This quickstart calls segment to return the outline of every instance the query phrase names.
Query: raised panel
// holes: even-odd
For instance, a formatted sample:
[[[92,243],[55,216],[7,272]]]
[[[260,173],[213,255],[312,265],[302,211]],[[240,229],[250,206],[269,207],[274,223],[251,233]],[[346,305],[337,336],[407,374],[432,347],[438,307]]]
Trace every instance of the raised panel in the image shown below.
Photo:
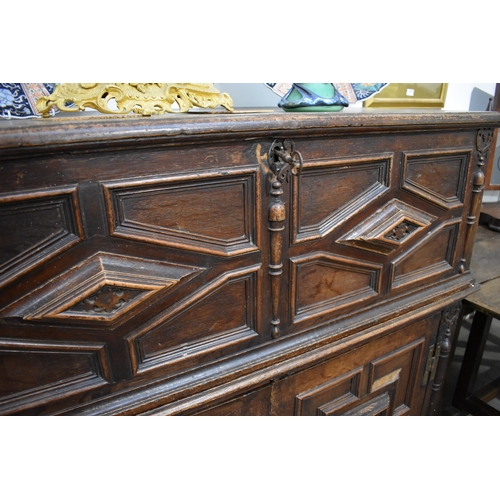
[[[190,414],[225,415],[251,414],[358,415],[423,414],[434,401],[447,361],[436,364],[434,381],[424,383],[427,355],[448,331],[437,327],[444,307],[472,292],[468,270],[480,205],[480,180],[488,150],[487,135],[500,121],[493,113],[304,113],[298,121],[294,113],[223,114],[210,112],[191,116],[181,114],[160,118],[73,117],[55,120],[4,121],[1,127],[0,262],[1,311],[0,331],[0,413],[123,414]],[[280,150],[283,169],[273,174],[268,152],[274,138],[286,138],[293,155]]]
[[[430,233],[406,252],[392,262],[390,273],[390,279],[394,288],[417,282],[424,279],[428,279],[452,269],[460,221],[456,219],[443,224]]]
[[[357,406],[353,409],[345,412],[343,416],[388,416],[392,415],[392,410],[391,408],[393,404],[391,399],[391,395],[388,391],[374,397],[362,404]]]
[[[299,177],[293,179],[293,243],[317,239],[325,236],[349,217],[360,211],[364,206],[380,196],[389,188],[392,156],[383,157],[371,157],[305,162]]]
[[[170,263],[100,252],[68,271],[58,276],[35,291],[27,298],[22,299],[2,311],[0,317],[21,317],[27,320],[59,320],[94,321],[111,323],[135,309],[142,304],[151,302],[157,294],[199,274],[202,269]]]
[[[397,391],[397,377],[393,377],[390,381],[374,390],[366,392],[363,372],[367,372],[368,367],[359,367],[359,368],[320,385],[296,396],[295,403],[295,415],[304,416],[387,416],[404,413],[394,411]]]
[[[76,186],[50,190],[44,190],[5,196],[0,197],[0,233],[3,237],[0,249],[0,285],[10,282],[26,272],[81,241],[84,237]]]
[[[405,153],[403,159],[402,189],[409,191],[418,196],[445,209],[450,209],[462,206],[464,198],[467,169],[470,161],[471,151],[422,151],[414,153]]]
[[[127,337],[134,371],[140,372],[160,366],[200,357],[215,351],[222,353],[226,348],[240,344],[244,345],[257,336],[257,312],[256,307],[258,270],[260,265],[228,272],[216,280],[203,287],[173,306],[138,332],[133,333]]]
[[[399,249],[401,245],[416,237],[437,218],[434,216],[398,200],[392,200],[359,224],[353,229],[337,240],[337,242],[360,248],[380,254],[388,254],[392,251]]]
[[[383,388],[390,387],[394,389],[392,398],[393,412],[397,415],[406,413],[412,406],[416,384],[417,369],[422,356],[424,343],[424,339],[419,339],[413,343],[379,358],[371,362],[369,378],[369,393],[373,393]]]
[[[392,416],[394,413],[394,397],[396,384],[394,383],[392,386],[386,387],[378,392],[365,395],[361,398],[354,398],[347,400],[340,398],[329,402],[318,408],[318,416]]]
[[[19,340],[0,339],[0,413],[5,414],[22,409],[31,407],[42,401],[46,403],[74,393],[79,393],[106,384],[111,381],[111,375],[104,344],[100,343],[54,343]]]
[[[114,236],[220,255],[235,255],[256,250],[258,245],[258,233],[255,225],[259,218],[258,170],[251,168],[244,169],[165,177],[148,180],[126,181],[114,183],[103,183],[108,215],[109,231]]]
[[[360,393],[360,386],[362,367],[350,372],[295,396],[295,415],[304,416],[323,415],[327,415],[331,413],[330,408],[333,402],[341,407],[359,401]]]
[[[292,302],[293,322],[299,322],[321,314],[327,314],[379,295],[382,266],[376,265],[353,259],[346,259],[326,253],[315,253],[300,257],[291,258],[292,288]]]
[[[352,415],[421,415],[425,401],[427,386],[421,384],[425,367],[425,360],[429,345],[436,337],[442,313],[438,312],[430,316],[406,324],[385,334],[370,342],[352,343],[349,350],[329,359],[317,360],[314,366],[291,374],[273,384],[271,399],[271,414],[276,415],[308,415],[329,416]]]
[[[376,363],[377,374],[374,378],[374,365],[358,368],[315,387],[296,396],[295,405],[295,415],[305,416],[309,415],[328,416],[368,416],[402,414],[410,407],[413,390],[414,376],[410,381],[410,377],[406,376],[406,371],[411,370],[413,375],[419,360],[420,350],[414,358],[410,360],[409,368],[403,364],[407,360],[403,356],[392,353],[387,356],[397,368],[388,374],[379,376],[383,369],[381,360]],[[409,402],[408,408],[403,405],[396,406],[398,402],[398,394],[403,391],[397,387],[404,387],[409,394],[408,398]],[[367,392],[365,381],[364,372],[369,372],[369,387]],[[415,346],[403,348],[404,352],[410,351],[413,355]],[[417,345],[420,347],[423,342],[419,341]],[[405,379],[401,380],[402,371]]]

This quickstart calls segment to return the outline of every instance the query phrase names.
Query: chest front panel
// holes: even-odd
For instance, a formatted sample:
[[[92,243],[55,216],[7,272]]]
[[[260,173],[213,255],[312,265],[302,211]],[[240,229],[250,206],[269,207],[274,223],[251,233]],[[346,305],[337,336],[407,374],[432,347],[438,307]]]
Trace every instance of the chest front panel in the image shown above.
[[[468,270],[467,237],[477,159],[476,129],[429,131],[424,129],[411,132],[293,134],[293,130],[282,131],[302,156],[301,170],[282,177],[278,190],[268,151],[276,136],[222,138],[116,148],[71,147],[45,150],[42,154],[6,155],[0,159],[0,228],[4,237],[0,250],[0,379],[0,414],[56,414],[137,391],[152,384],[180,382],[169,394],[191,395],[206,382],[192,382],[189,374],[202,370],[207,383],[216,384],[222,366],[229,366],[227,380],[273,366],[274,362],[356,334],[378,322],[387,322],[415,306],[412,297],[418,295],[420,305],[436,300],[435,285],[452,281]],[[437,326],[424,324],[431,333],[399,343],[405,332],[386,353],[372,351],[376,343],[354,351],[323,381],[291,390],[297,393],[274,408],[264,403],[276,394],[267,388],[252,393],[261,414],[295,401],[293,414],[341,413],[332,401],[345,398],[344,388],[360,382],[357,395],[368,412],[397,414],[413,411],[402,391],[410,391]],[[422,408],[425,389],[417,389],[414,407]],[[271,349],[272,355],[260,356],[260,349]],[[250,408],[246,400],[238,408]]]

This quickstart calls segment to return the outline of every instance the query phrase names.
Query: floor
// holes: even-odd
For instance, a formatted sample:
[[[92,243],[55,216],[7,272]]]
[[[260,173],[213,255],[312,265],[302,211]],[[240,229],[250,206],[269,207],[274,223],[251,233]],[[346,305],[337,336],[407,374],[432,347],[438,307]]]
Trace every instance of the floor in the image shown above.
[[[489,226],[492,221],[497,223],[500,218],[500,203],[483,204],[481,212],[480,223],[477,230],[471,264],[471,272],[478,283],[484,283],[500,275],[500,263],[498,251],[500,250],[500,231],[492,230]],[[476,382],[475,390],[500,377],[500,320],[493,319],[489,336]],[[464,318],[457,342],[454,356],[452,361],[447,383],[444,389],[443,408],[443,415],[460,415],[464,414],[452,407],[452,399],[461,365],[472,321],[472,315]],[[500,411],[500,399],[494,399],[489,404]]]
[[[475,386],[476,389],[481,387],[494,380],[500,376],[500,321],[494,319],[491,328]],[[443,406],[445,415],[465,415],[452,406],[452,399],[461,365],[467,341],[472,320],[472,316],[464,318],[463,324],[458,337],[457,343],[448,378],[448,382],[444,390]],[[489,402],[489,404],[500,411],[500,399],[495,399]]]

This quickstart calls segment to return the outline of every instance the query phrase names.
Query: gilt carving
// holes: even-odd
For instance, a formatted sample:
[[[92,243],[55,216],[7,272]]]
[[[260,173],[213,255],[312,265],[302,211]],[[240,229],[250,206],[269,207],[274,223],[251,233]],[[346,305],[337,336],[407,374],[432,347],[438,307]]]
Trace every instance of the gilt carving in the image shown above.
[[[41,112],[43,117],[49,117],[53,106],[62,111],[75,112],[91,108],[103,113],[112,114],[122,114],[132,112],[146,116],[168,113],[176,113],[185,112],[194,107],[207,108],[214,108],[220,105],[229,111],[233,111],[233,102],[228,93],[221,93],[210,83],[67,83],[58,85],[51,95],[40,98],[37,103],[37,109]]]

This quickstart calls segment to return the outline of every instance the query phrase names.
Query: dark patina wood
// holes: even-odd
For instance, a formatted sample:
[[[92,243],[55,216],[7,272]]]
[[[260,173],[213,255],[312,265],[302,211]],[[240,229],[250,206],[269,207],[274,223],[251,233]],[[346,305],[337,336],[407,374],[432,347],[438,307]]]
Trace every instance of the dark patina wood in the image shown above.
[[[458,305],[474,288],[469,266],[484,186],[484,169],[494,128],[500,126],[500,114],[353,110],[339,113],[286,113],[192,114],[151,117],[59,116],[44,120],[0,121],[0,414],[37,415],[195,415],[393,415],[438,414]],[[284,154],[289,169],[278,176],[269,159],[270,149],[277,139],[300,153],[300,168]]]
[[[500,416],[500,411],[487,403],[500,395],[500,379],[495,379],[484,387],[476,388],[476,381],[479,371],[489,332],[493,319],[500,319],[500,277],[496,277],[482,284],[480,289],[466,298],[464,302],[464,313],[475,311],[466,348],[453,399],[454,406],[462,411],[466,411],[473,415],[481,415]]]

